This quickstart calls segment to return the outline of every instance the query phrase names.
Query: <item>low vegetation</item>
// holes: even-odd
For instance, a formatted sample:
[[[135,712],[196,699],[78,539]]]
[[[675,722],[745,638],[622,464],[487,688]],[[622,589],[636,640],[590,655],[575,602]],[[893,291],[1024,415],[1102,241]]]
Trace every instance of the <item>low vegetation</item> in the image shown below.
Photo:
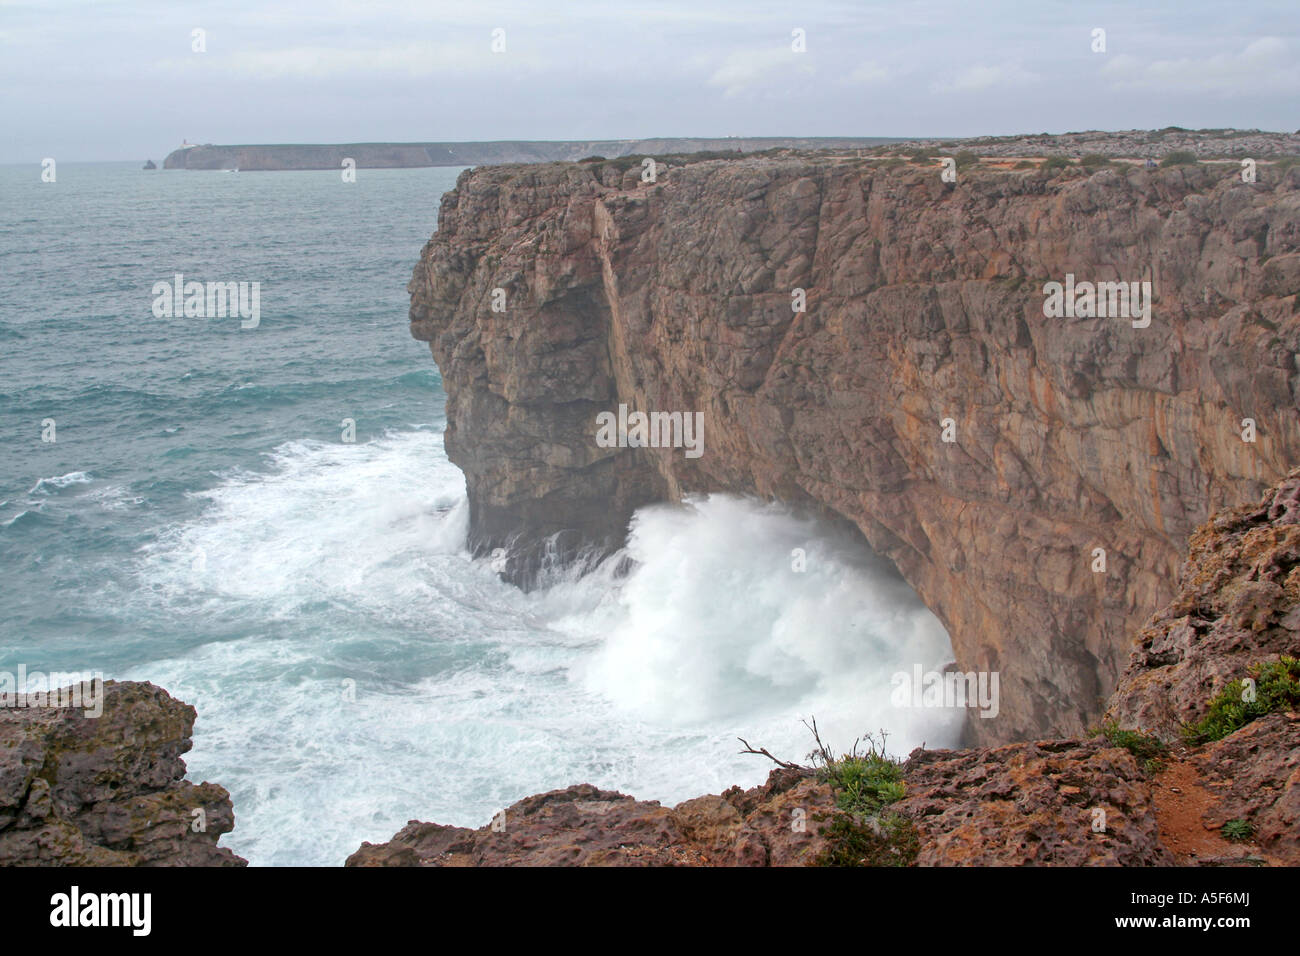
[[[861,823],[846,815],[837,816],[823,832],[831,846],[816,862],[823,866],[847,866],[904,867],[913,865],[920,850],[919,834],[909,818],[897,813],[888,813]]]
[[[863,739],[855,741],[851,751],[836,758],[817,736],[814,723],[813,728],[817,747],[809,756],[817,770],[818,776],[833,788],[841,812],[823,832],[830,846],[817,862],[829,866],[911,866],[919,853],[919,836],[912,821],[902,814],[886,810],[890,805],[903,798],[906,790],[900,763],[885,753],[886,734],[882,731],[879,747],[871,735],[865,736],[866,750],[860,750]]]
[[[837,758],[825,759],[818,775],[830,785],[837,795],[837,805],[850,813],[875,814],[889,804],[901,799],[905,793],[901,767],[898,762],[877,751],[873,743],[869,751],[858,755],[856,742],[854,752]]]
[[[1242,680],[1234,680],[1209,702],[1207,712],[1203,718],[1182,728],[1182,735],[1189,744],[1202,744],[1222,739],[1254,720],[1273,712],[1300,709],[1300,659],[1282,655],[1277,661],[1257,662],[1248,671],[1253,687]]]
[[[599,162],[623,172],[633,168],[641,167],[646,159],[652,158],[659,164],[682,165],[710,160],[735,160],[749,157],[757,154],[747,154],[736,151],[700,151],[689,153],[666,154],[653,157],[638,154],[616,157],[610,159],[594,156],[579,161],[585,163],[594,163]]]
[[[914,864],[920,849],[920,836],[911,819],[888,808],[904,797],[906,790],[900,762],[888,756],[885,747],[887,735],[881,730],[879,746],[871,734],[855,741],[850,752],[837,756],[821,739],[814,719],[807,724],[814,738],[815,747],[807,756],[808,766],[780,760],[764,749],[755,749],[742,739],[746,752],[766,756],[784,768],[813,776],[829,785],[835,795],[838,810],[820,832],[827,841],[827,848],[816,862],[824,866],[909,866]]]
[[[1121,728],[1116,721],[1111,720],[1104,723],[1093,732],[1093,736],[1102,735],[1110,745],[1128,750],[1138,761],[1144,772],[1151,774],[1158,773],[1163,767],[1163,763],[1168,751],[1167,745],[1157,737],[1134,730]]]
[[[1241,819],[1232,819],[1225,822],[1221,829],[1222,837],[1231,842],[1243,842],[1251,839],[1254,834],[1254,828],[1248,821]]]

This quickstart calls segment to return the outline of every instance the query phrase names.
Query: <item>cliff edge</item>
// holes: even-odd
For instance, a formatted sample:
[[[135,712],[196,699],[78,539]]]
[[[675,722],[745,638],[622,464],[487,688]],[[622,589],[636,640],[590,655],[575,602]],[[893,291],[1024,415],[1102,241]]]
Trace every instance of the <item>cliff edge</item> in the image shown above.
[[[619,547],[634,508],[696,492],[733,492],[783,500],[855,525],[876,552],[889,558],[949,630],[960,670],[1000,672],[1003,705],[998,719],[971,721],[970,742],[992,744],[1079,733],[1098,716],[1128,659],[1130,639],[1152,610],[1169,601],[1190,533],[1215,509],[1253,499],[1300,458],[1300,190],[1300,169],[1260,163],[1257,182],[1244,183],[1237,162],[1148,169],[1135,165],[1018,170],[974,164],[946,183],[940,167],[822,153],[697,161],[662,157],[649,177],[641,160],[478,168],[461,174],[409,283],[411,334],[430,344],[448,394],[446,449],[467,478],[474,550],[509,549],[507,574],[525,586],[548,558]],[[608,447],[597,441],[597,415],[628,410],[702,414],[703,453],[692,458],[680,447]],[[1148,315],[1046,317],[1047,283],[1151,283]]]

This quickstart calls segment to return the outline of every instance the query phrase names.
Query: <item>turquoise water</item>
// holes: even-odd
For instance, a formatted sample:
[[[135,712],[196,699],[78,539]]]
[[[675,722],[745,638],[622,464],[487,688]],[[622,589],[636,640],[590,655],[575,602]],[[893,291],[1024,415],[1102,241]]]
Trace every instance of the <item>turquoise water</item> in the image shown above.
[[[467,517],[463,477],[442,453],[443,391],[426,346],[408,337],[405,283],[459,169],[361,170],[351,185],[334,172],[243,173],[143,171],[135,164],[67,164],[46,184],[37,165],[0,170],[0,670],[102,671],[106,677],[153,681],[199,709],[189,776],[226,785],[234,800],[238,828],[222,842],[259,865],[337,865],[364,840],[384,840],[412,818],[476,826],[526,794],[584,781],[667,802],[763,779],[768,767],[736,752],[736,735],[800,757],[809,743],[798,718],[810,714],[839,738],[886,725],[893,749],[955,741],[957,715],[889,709],[889,674],[948,659],[948,636],[908,590],[848,544],[772,506],[723,497],[640,513],[628,546],[637,570],[619,581],[603,571],[524,596],[463,549]],[[179,272],[191,280],[261,282],[259,326],[245,329],[238,318],[155,318],[152,287]],[[810,551],[809,571],[792,579],[789,554],[797,546]],[[355,443],[342,440],[344,418],[355,421]]]

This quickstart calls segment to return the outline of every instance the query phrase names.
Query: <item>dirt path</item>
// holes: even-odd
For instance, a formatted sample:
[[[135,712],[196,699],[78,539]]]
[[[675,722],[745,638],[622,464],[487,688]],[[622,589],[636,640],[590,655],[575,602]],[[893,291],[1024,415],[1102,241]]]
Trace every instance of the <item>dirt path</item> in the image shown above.
[[[1162,842],[1171,852],[1179,865],[1242,865],[1247,857],[1260,857],[1259,849],[1251,843],[1232,843],[1223,838],[1217,830],[1207,829],[1202,816],[1215,804],[1215,797],[1204,785],[1193,763],[1185,753],[1178,755],[1170,755],[1163,770],[1153,779],[1153,795],[1158,826]]]

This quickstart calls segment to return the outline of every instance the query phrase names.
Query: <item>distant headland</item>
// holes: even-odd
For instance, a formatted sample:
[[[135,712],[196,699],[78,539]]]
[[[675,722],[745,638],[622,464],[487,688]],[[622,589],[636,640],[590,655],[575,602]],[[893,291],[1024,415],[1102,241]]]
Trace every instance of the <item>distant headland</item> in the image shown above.
[[[246,145],[187,144],[167,155],[163,169],[217,170],[237,167],[240,171],[339,169],[345,159],[353,159],[357,168],[403,168],[497,164],[579,160],[594,155],[612,158],[629,155],[675,154],[708,151],[753,152],[776,148],[811,149],[846,149],[871,147],[901,141],[896,138],[811,137],[719,137],[711,138],[667,138],[585,141],[526,141]]]

